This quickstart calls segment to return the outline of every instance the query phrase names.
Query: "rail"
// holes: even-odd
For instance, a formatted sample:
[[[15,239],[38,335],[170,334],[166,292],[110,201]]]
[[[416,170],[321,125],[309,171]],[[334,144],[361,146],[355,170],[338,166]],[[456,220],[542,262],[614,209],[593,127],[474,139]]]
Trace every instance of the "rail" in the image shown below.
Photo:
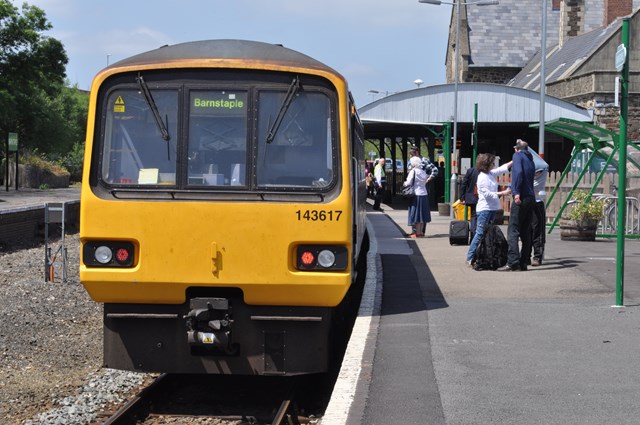
[[[617,232],[618,206],[618,198],[614,195],[601,195],[597,197],[608,201],[603,208],[603,218],[600,222],[598,229],[598,234],[613,234]],[[625,235],[636,235],[640,234],[640,201],[635,197],[626,197],[625,210]]]

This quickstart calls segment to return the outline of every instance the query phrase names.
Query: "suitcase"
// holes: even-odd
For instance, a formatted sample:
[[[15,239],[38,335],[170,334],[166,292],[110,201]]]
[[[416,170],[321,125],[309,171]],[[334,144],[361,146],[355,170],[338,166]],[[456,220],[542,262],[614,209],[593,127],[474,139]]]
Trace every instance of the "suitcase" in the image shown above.
[[[469,245],[470,239],[470,235],[469,222],[465,220],[454,220],[450,222],[449,236],[449,240],[451,245]]]

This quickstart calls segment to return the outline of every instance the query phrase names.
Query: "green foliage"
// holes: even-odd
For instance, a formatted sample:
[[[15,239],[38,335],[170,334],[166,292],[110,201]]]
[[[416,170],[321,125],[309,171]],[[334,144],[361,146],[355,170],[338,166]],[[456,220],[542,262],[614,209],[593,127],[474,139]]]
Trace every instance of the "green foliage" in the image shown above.
[[[572,207],[567,216],[569,219],[577,221],[599,221],[603,216],[603,209],[607,202],[606,199],[600,198],[592,198],[587,191],[574,191],[572,201]]]
[[[74,144],[70,152],[59,160],[58,163],[68,170],[70,174],[70,180],[77,182],[81,181],[82,177],[83,164],[84,156],[84,143],[79,142],[79,143]]]
[[[62,43],[55,39],[44,35],[44,32],[53,29],[43,10],[25,3],[19,11],[10,0],[0,0],[0,83],[0,138],[6,137],[6,132],[18,132],[21,152],[36,151],[61,156],[70,151],[75,144],[83,142],[87,115],[88,95],[78,89],[66,87],[65,70],[68,59]]]

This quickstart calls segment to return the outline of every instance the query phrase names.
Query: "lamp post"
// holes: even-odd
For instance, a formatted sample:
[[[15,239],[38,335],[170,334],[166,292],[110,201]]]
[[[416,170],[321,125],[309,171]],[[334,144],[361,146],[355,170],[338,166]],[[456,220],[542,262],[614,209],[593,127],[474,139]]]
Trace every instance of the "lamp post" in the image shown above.
[[[369,90],[368,92],[372,97],[372,101],[376,100],[375,99],[375,96],[380,93],[379,91],[375,90]]]
[[[456,0],[453,2],[449,2],[437,0],[417,0],[421,3],[436,5],[446,4],[455,6],[456,20],[455,53],[455,58],[454,67],[455,71],[454,82],[454,100],[453,123],[453,146],[452,150],[454,161],[454,166],[452,167],[451,188],[450,201],[452,202],[456,192],[457,182],[457,165],[456,161],[457,151],[457,115],[459,68],[459,50],[460,28],[460,5],[474,5],[481,6],[496,5],[500,2],[496,0],[488,1],[483,0],[477,1],[466,1]],[[450,213],[453,217],[453,208]]]
[[[546,39],[547,23],[546,25],[547,15],[547,0],[542,0],[541,43],[541,54],[540,77],[540,102],[539,125],[539,140],[538,153],[541,158],[544,158],[544,147],[545,125],[545,113],[546,101],[545,97],[546,93],[546,73],[545,68],[547,44]]]

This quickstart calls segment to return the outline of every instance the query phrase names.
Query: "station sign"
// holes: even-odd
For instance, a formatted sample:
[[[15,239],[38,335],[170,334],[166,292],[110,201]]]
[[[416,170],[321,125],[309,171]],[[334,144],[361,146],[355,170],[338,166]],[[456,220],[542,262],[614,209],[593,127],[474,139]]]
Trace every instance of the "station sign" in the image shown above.
[[[18,134],[16,133],[8,133],[8,142],[9,152],[17,152],[18,148]]]

